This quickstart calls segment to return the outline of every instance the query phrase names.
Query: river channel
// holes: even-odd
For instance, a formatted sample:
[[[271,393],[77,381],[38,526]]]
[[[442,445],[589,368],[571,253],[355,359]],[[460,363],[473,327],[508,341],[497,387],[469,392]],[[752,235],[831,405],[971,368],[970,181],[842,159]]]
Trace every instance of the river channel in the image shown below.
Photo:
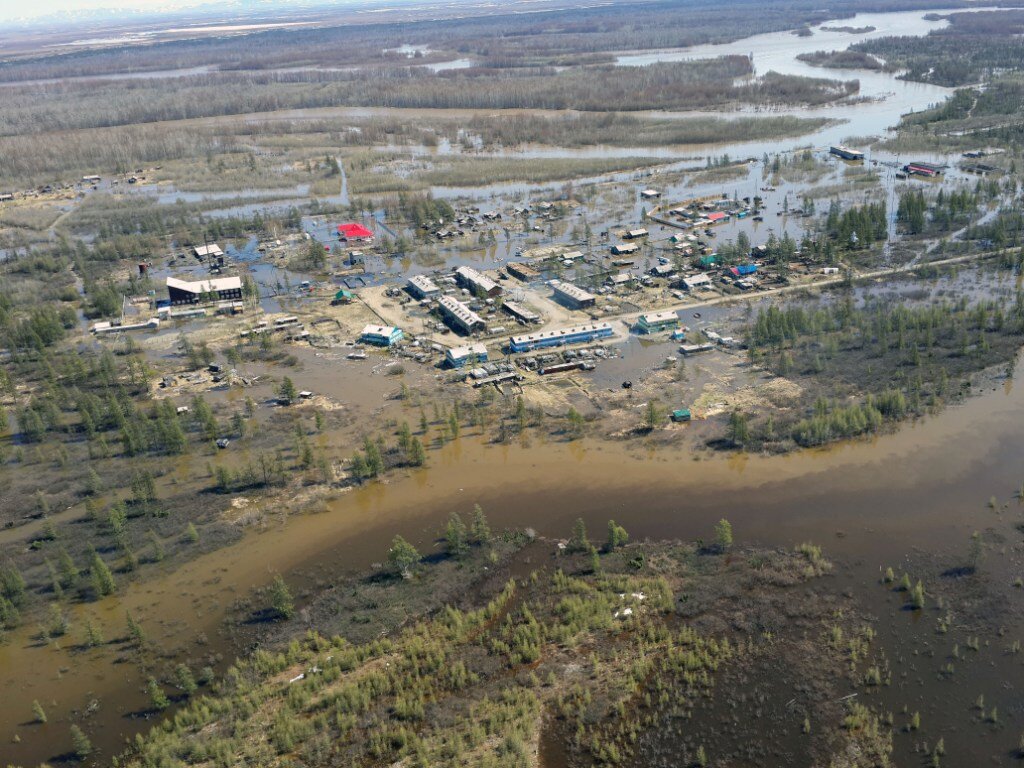
[[[1024,389],[1008,378],[956,407],[878,438],[777,457],[695,454],[679,447],[649,451],[635,445],[590,441],[486,445],[470,433],[431,454],[429,468],[342,494],[318,514],[273,516],[274,523],[227,548],[201,556],[184,567],[123,588],[118,596],[72,610],[73,624],[89,616],[102,623],[108,640],[124,633],[125,611],[131,611],[167,658],[210,659],[220,670],[241,650],[223,629],[228,606],[281,571],[299,588],[310,573],[326,579],[363,569],[384,558],[390,537],[399,532],[427,552],[450,511],[468,512],[480,502],[495,526],[532,527],[545,536],[564,536],[580,515],[596,531],[614,517],[636,538],[707,537],[718,518],[729,517],[740,541],[788,547],[806,539],[822,544],[831,557],[846,564],[846,580],[864,590],[872,590],[880,566],[897,567],[915,552],[958,552],[973,530],[991,528],[1008,537],[1020,513],[1000,517],[986,506],[988,498],[1009,499],[1024,480]],[[0,651],[0,763],[35,764],[67,752],[70,715],[94,707],[85,725],[104,762],[137,732],[156,724],[142,715],[148,702],[137,663],[116,663],[125,653],[114,644],[88,653],[35,640],[35,627],[13,633]],[[810,39],[783,33],[756,36],[727,45],[622,57],[619,62],[640,64],[670,57],[752,53],[757,70],[823,76],[792,58],[800,52],[844,47],[857,40],[885,34],[924,34],[941,24],[914,14],[861,14],[837,24],[876,27],[868,36],[816,30]],[[826,70],[824,76],[860,78],[862,93],[877,99],[861,104],[798,112],[844,119],[848,122],[792,143],[827,142],[849,135],[881,135],[903,114],[946,99],[947,89],[902,82],[889,74]],[[51,719],[46,725],[30,725],[32,699],[43,702]],[[715,149],[739,156],[757,153],[751,143]],[[785,141],[772,143],[765,151],[785,149]],[[1020,722],[1007,737],[1015,745]],[[1009,573],[998,573],[1010,592]],[[191,471],[187,460],[178,471]]]

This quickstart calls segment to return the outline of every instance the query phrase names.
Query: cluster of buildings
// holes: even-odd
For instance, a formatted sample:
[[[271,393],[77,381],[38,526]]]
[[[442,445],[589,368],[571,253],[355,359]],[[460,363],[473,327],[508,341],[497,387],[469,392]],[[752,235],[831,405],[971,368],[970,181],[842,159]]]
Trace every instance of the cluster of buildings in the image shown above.
[[[742,201],[724,197],[708,197],[691,200],[669,209],[665,212],[667,219],[654,218],[658,221],[682,229],[705,229],[728,221],[733,217],[741,219],[755,213],[752,204],[758,202],[749,197],[744,197]]]

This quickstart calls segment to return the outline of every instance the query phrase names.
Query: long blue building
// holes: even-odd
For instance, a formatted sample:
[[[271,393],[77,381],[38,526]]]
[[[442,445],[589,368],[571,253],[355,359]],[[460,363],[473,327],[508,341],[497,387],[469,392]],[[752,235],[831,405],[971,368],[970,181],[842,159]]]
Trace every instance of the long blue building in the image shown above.
[[[612,326],[607,323],[596,323],[511,337],[509,345],[511,353],[524,352],[538,349],[590,342],[596,339],[612,337],[613,333]]]

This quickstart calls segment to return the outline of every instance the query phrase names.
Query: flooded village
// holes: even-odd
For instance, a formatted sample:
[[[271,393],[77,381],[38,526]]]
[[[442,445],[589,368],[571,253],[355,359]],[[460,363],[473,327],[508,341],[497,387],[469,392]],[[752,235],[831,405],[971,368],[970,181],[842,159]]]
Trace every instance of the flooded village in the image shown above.
[[[533,41],[523,64],[470,22],[390,9],[346,52],[331,21],[310,21],[308,47],[273,28],[160,33],[142,68],[125,67],[120,40],[81,43],[91,81],[0,37],[0,94],[11,91],[11,111],[0,121],[0,298],[0,685],[0,762],[13,765],[328,765],[635,766],[1016,764],[1024,753],[1020,643],[1024,640],[1020,356],[1024,327],[1018,73],[987,60],[966,73],[922,65],[916,39],[999,50],[1021,22],[1014,8],[790,9],[787,23],[643,45],[587,37],[627,9],[553,9],[539,12],[573,41],[576,62],[547,48],[550,30],[518,14],[495,17]],[[66,86],[73,99],[126,88],[137,104],[117,102],[112,125],[53,112],[41,136],[70,142],[61,172],[19,143],[33,93],[48,101]],[[216,86],[261,94],[236,112],[164,108],[165,93],[181,87],[194,99]],[[594,108],[587,78],[599,72],[625,106]],[[120,158],[95,145],[107,130],[124,142]],[[711,7],[694,13],[693,29],[716,28]],[[199,69],[176,35],[212,58]],[[595,28],[578,33],[574,14],[593,14]],[[270,56],[238,60],[247,40]],[[634,10],[679,21],[676,7]],[[728,100],[701,90],[701,77],[728,91]],[[506,79],[544,96],[527,104]]]

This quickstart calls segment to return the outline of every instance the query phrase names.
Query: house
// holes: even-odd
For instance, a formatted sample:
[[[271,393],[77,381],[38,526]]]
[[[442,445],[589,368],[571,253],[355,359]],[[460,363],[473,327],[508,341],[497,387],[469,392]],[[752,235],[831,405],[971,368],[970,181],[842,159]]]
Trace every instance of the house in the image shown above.
[[[519,336],[511,337],[509,341],[509,348],[512,353],[531,351],[537,349],[561,346],[572,344],[585,343],[601,338],[607,338],[613,335],[612,326],[608,323],[596,323]]]
[[[96,335],[129,331],[158,329],[161,321],[157,318],[151,318],[147,320],[129,324],[120,324],[107,321],[100,321],[96,323],[90,328],[90,332]]]
[[[468,364],[474,365],[488,361],[488,353],[485,344],[475,343],[467,345],[446,349],[445,358],[448,365],[453,368],[460,368]]]
[[[735,277],[746,276],[754,274],[757,272],[757,266],[753,264],[747,264],[745,265],[741,265],[735,266],[729,269],[730,274]]]
[[[640,197],[646,200],[650,200],[659,198],[662,194],[658,191],[653,189],[646,189],[640,192]]]
[[[346,289],[340,289],[335,295],[332,304],[335,305],[349,304],[353,302],[355,298],[355,294]]]
[[[339,225],[337,228],[339,235],[339,239],[346,241],[362,241],[367,242],[373,240],[374,234],[370,229],[361,224],[352,222]]]
[[[677,409],[672,412],[671,416],[672,422],[689,422],[692,417],[690,409]]]
[[[606,283],[616,288],[625,286],[632,282],[633,278],[629,273],[619,273],[618,274],[612,275],[607,278]]]
[[[217,243],[205,244],[201,246],[194,246],[193,250],[195,257],[199,259],[210,258],[214,259],[224,256],[223,252]]]
[[[940,175],[944,167],[942,166],[924,162],[911,162],[906,165],[903,170],[910,175],[917,175],[931,178]]]
[[[577,250],[570,250],[562,253],[560,257],[563,261],[571,262],[584,257],[584,252]]]
[[[719,211],[715,211],[710,213],[705,217],[710,224],[718,223],[728,219],[729,218],[727,214],[723,212]]]
[[[629,244],[617,244],[611,247],[611,253],[614,255],[628,255],[637,253],[639,249],[638,245],[631,243]]]
[[[527,264],[520,262],[508,264],[506,268],[509,274],[524,282],[530,282],[541,278],[541,274]]]
[[[663,312],[647,313],[640,315],[635,326],[638,333],[647,334],[651,334],[668,330],[673,330],[680,325],[680,320],[676,312],[670,311],[661,311]]]
[[[490,298],[496,297],[502,295],[502,287],[493,280],[477,270],[466,266],[455,269],[455,276],[458,283],[463,287],[468,289],[475,294],[481,294]]]
[[[449,296],[442,296],[439,302],[439,308],[444,319],[456,330],[468,335],[472,335],[479,332],[483,332],[486,328],[486,323],[477,313],[461,302]]]
[[[374,325],[371,324],[364,327],[360,336],[360,341],[377,346],[390,347],[394,345],[403,339],[404,335],[403,331],[397,327]]]
[[[541,323],[541,316],[535,312],[516,302],[508,301],[502,302],[502,309],[517,320],[529,324]]]
[[[14,193],[0,193],[0,202],[8,202],[14,199]]]
[[[242,299],[242,279],[236,276],[194,281],[186,281],[171,277],[166,278],[167,286],[171,305],[192,304],[198,303],[203,299],[225,301]]]
[[[557,280],[553,280],[548,282],[554,293],[554,298],[560,303],[572,309],[582,309],[593,307],[596,303],[596,297],[592,294],[570,283]]]
[[[843,145],[830,146],[830,154],[834,155],[846,160],[855,161],[862,161],[865,156],[864,152],[851,149]]]
[[[682,279],[683,286],[686,290],[691,291],[706,288],[711,285],[711,278],[706,274],[699,274],[697,275],[689,276]]]
[[[666,278],[672,276],[676,271],[675,265],[670,264],[659,264],[650,269],[650,273],[652,276]]]
[[[684,344],[679,347],[680,354],[687,355],[695,354],[712,350],[714,346],[708,342],[703,344]]]
[[[415,275],[407,280],[407,290],[416,298],[421,299],[431,299],[439,296],[441,291],[439,286],[428,276],[424,275]]]
[[[648,236],[649,234],[647,230],[643,228],[638,229],[630,230],[625,233],[624,238],[630,240],[643,238]]]

